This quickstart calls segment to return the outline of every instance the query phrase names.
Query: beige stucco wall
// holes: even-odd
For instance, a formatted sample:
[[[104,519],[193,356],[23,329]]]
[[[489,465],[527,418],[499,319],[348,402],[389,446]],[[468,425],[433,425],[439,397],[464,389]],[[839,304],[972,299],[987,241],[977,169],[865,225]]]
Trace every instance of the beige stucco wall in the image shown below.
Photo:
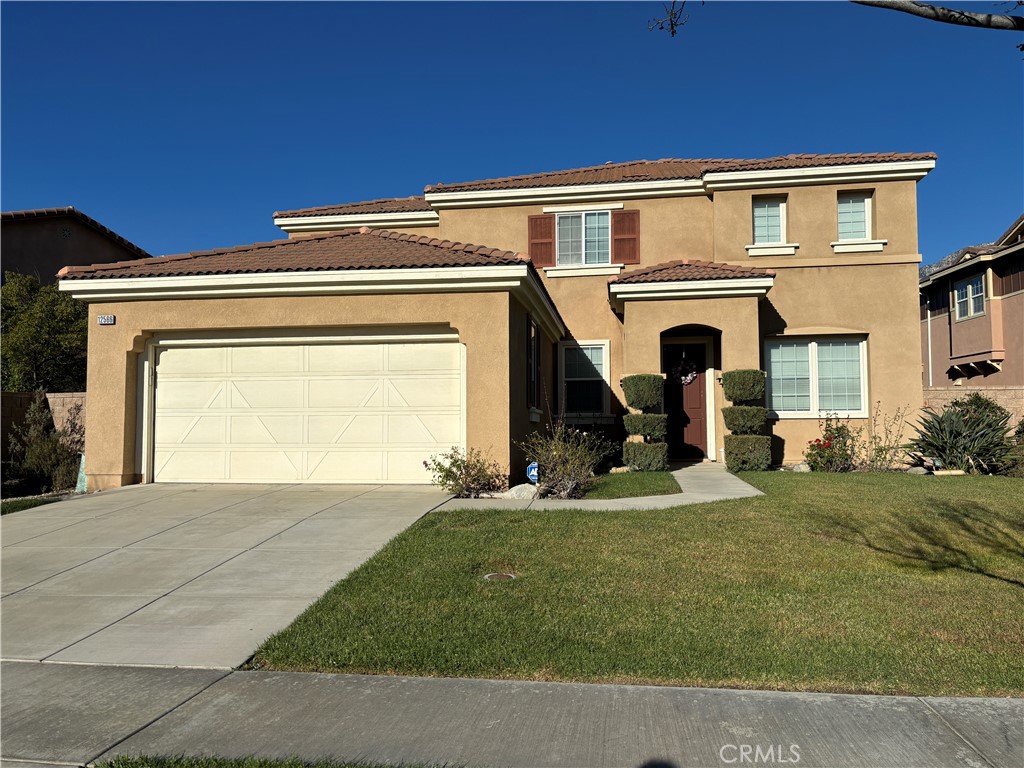
[[[901,255],[916,257],[918,252],[916,202],[916,184],[912,181],[895,181],[874,184],[810,186],[737,190],[716,192],[714,198],[714,261],[749,262],[751,266],[767,265],[788,260],[825,259],[835,261],[866,260]],[[873,238],[889,240],[881,254],[834,254],[831,244],[838,239],[837,198],[839,192],[873,190]],[[744,246],[753,244],[752,223],[752,197],[779,195],[787,197],[787,242],[799,245],[795,257],[749,257]]]
[[[136,457],[138,358],[149,338],[162,332],[220,330],[247,328],[276,329],[342,328],[346,326],[380,326],[444,324],[456,329],[467,350],[467,438],[469,446],[491,447],[494,458],[506,467],[510,462],[508,409],[503,405],[509,401],[509,348],[510,296],[506,293],[367,296],[278,297],[97,303],[90,305],[86,465],[90,490],[101,490],[140,481]],[[117,322],[112,326],[97,326],[96,315],[114,314]]]

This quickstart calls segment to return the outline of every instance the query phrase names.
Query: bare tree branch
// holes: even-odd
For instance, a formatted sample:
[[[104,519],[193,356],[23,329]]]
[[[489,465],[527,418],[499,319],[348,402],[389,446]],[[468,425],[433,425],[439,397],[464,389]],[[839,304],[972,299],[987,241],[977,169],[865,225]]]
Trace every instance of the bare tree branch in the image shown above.
[[[850,0],[856,4],[893,10],[902,12],[930,20],[957,25],[1016,31],[1024,31],[1024,17],[981,13],[932,5],[914,0]]]
[[[666,15],[663,17],[650,20],[648,26],[648,31],[659,30],[667,30],[673,38],[676,35],[680,27],[687,23],[689,19],[689,14],[684,14],[686,4],[687,0],[672,0],[671,4],[662,4]],[[705,0],[701,0],[702,6]]]

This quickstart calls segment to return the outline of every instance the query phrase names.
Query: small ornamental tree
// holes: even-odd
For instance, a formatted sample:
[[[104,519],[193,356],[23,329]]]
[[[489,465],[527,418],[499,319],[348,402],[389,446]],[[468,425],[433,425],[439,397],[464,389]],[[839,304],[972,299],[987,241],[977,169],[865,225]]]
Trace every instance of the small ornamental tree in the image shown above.
[[[621,381],[628,407],[635,412],[624,415],[624,426],[630,437],[623,445],[623,461],[633,471],[664,471],[668,469],[667,454],[667,445],[664,441],[667,433],[667,415],[663,413],[664,377],[660,374],[638,374],[624,377]]]
[[[767,424],[767,410],[764,406],[765,386],[765,372],[754,369],[742,369],[723,372],[722,379],[724,394],[734,405],[722,408],[724,423],[731,433],[724,438],[726,464],[730,471],[753,470],[763,471],[770,468],[770,436],[764,434]]]

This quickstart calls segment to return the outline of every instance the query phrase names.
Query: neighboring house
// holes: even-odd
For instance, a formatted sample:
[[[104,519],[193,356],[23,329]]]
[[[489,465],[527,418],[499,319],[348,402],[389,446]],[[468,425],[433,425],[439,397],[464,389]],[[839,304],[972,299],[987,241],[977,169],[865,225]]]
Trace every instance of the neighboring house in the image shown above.
[[[142,481],[426,482],[424,459],[455,444],[486,450],[520,479],[525,459],[514,443],[558,413],[575,423],[613,429],[624,410],[620,378],[629,373],[665,373],[673,458],[718,460],[723,442],[721,371],[740,368],[766,369],[776,460],[797,461],[827,412],[861,421],[878,401],[885,411],[922,405],[915,309],[918,263],[916,183],[935,166],[934,154],[795,155],[759,160],[675,160],[643,161],[426,188],[425,195],[277,213],[274,219],[291,239],[230,249],[64,270],[61,288],[91,304],[87,471],[91,489]]]
[[[963,248],[920,270],[920,316],[925,400],[928,405],[940,407],[950,400],[977,390],[991,397],[1015,414],[1014,422],[1024,417],[1024,215],[993,243]]]
[[[0,259],[3,271],[9,271],[36,277],[42,285],[55,283],[58,270],[65,266],[114,262],[150,256],[145,251],[73,207],[66,207],[6,212],[0,213]]]

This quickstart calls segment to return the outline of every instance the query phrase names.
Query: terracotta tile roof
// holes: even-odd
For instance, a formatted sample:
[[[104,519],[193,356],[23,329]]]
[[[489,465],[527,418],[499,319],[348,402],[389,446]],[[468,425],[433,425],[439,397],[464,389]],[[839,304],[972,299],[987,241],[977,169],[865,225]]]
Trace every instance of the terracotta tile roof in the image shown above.
[[[624,273],[608,282],[612,284],[628,284],[722,279],[752,278],[774,276],[774,271],[762,268],[750,268],[721,263],[696,260],[676,260]]]
[[[96,265],[63,268],[59,274],[60,279],[103,278],[144,278],[151,277],[343,270],[489,266],[528,264],[528,257],[514,252],[385,230],[362,228],[342,231],[321,236],[274,241],[230,248]]]
[[[128,250],[133,251],[141,257],[150,257],[149,253],[111,230],[97,221],[71,206],[59,208],[49,208],[4,212],[0,213],[0,223],[34,219],[66,217],[73,217]]]
[[[430,205],[422,195],[400,198],[386,198],[375,200],[274,212],[274,218],[306,217],[313,216],[415,212],[432,210]]]
[[[677,179],[697,179],[710,172],[717,171],[765,170],[936,159],[935,153],[863,153],[859,154],[797,154],[761,159],[681,159],[669,158],[651,161],[643,160],[558,171],[448,184],[442,183],[425,187],[427,192],[445,192],[563,186],[623,182]]]

